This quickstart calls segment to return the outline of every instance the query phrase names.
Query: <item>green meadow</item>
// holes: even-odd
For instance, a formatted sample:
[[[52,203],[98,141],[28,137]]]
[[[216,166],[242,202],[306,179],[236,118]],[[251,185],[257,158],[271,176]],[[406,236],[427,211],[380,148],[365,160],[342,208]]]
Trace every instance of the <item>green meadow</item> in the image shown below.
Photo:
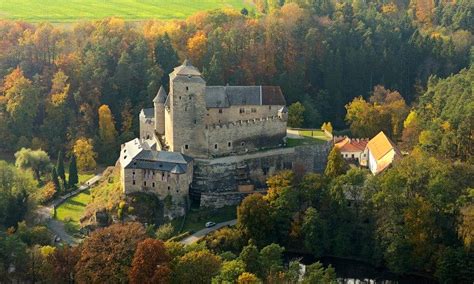
[[[170,20],[175,19],[183,19],[192,14],[198,11],[209,10],[220,8],[235,8],[240,10],[244,7],[248,7],[251,1],[247,0],[0,0],[0,19],[9,19],[22,20],[32,22],[41,22],[43,21],[65,23],[81,20],[91,20],[100,19],[113,16],[122,18],[131,21],[138,21],[152,19]]]

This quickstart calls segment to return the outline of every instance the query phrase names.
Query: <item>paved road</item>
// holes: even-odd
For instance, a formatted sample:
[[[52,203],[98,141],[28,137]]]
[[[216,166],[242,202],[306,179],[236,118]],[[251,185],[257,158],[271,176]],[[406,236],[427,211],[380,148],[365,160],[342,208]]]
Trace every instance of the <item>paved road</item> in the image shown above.
[[[233,219],[235,220],[226,221],[226,222],[219,223],[212,227],[203,229],[180,241],[182,243],[188,245],[196,242],[208,234],[223,227],[228,226],[232,226],[236,225],[237,221],[237,219]]]
[[[42,223],[46,223],[46,225],[53,233],[59,237],[65,242],[70,245],[77,243],[78,239],[74,237],[67,233],[64,227],[64,223],[52,218],[54,208],[58,206],[64,202],[69,198],[78,194],[88,189],[99,181],[103,174],[98,174],[87,181],[77,189],[63,196],[57,198],[52,201],[44,206],[39,206],[36,210],[38,221]]]

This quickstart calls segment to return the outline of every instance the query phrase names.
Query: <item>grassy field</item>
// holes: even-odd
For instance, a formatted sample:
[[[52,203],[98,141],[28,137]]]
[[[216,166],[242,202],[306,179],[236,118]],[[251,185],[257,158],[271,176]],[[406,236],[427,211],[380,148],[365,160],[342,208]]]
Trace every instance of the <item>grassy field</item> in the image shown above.
[[[80,226],[80,220],[85,210],[86,206],[91,200],[91,196],[89,190],[87,190],[69,199],[64,203],[59,206],[56,211],[56,219],[57,219],[67,224],[70,229],[79,230]]]
[[[299,135],[303,137],[303,139],[292,138],[288,138],[287,141],[287,146],[289,147],[293,147],[303,145],[317,144],[321,144],[325,143],[330,139],[326,136],[325,136],[323,131],[319,130],[302,130],[298,131]]]
[[[229,7],[241,10],[244,6],[249,7],[250,1],[246,0],[0,0],[0,19],[14,19],[35,22],[40,22],[44,21],[53,22],[71,22],[81,20],[89,20],[100,19],[113,16],[135,21],[151,19],[160,19],[164,20],[177,19],[183,19],[192,14],[198,11]]]

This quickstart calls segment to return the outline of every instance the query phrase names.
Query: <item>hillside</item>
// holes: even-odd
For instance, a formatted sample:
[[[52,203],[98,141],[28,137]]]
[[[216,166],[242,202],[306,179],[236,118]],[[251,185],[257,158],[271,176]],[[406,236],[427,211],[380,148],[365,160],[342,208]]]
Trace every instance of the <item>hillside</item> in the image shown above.
[[[40,22],[44,21],[53,22],[71,22],[81,20],[89,20],[100,19],[111,16],[120,17],[131,21],[136,20],[159,19],[165,20],[176,19],[183,19],[192,14],[198,11],[209,10],[226,7],[240,9],[248,5],[246,0],[144,0],[140,1],[134,0],[112,0],[106,1],[92,0],[3,0],[0,3],[0,19],[8,19],[23,20],[33,22]]]

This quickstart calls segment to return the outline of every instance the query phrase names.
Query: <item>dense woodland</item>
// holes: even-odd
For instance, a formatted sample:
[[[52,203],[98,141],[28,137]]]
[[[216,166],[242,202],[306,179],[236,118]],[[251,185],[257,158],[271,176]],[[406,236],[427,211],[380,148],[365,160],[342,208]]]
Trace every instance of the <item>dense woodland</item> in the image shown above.
[[[168,85],[168,73],[185,58],[189,58],[203,72],[208,84],[261,84],[281,86],[289,104],[299,101],[306,107],[303,126],[317,128],[324,122],[330,121],[336,129],[347,129],[344,106],[356,97],[368,98],[374,87],[380,84],[389,90],[398,91],[408,106],[418,103],[418,97],[426,91],[430,76],[444,77],[468,67],[472,56],[473,30],[473,1],[463,0],[450,3],[441,2],[431,9],[422,5],[426,1],[398,1],[386,3],[381,1],[355,1],[347,3],[327,1],[288,1],[280,7],[282,1],[260,1],[256,2],[257,11],[220,10],[198,13],[185,21],[128,23],[116,18],[93,22],[81,22],[69,27],[55,26],[48,23],[33,24],[9,21],[0,21],[0,132],[2,137],[0,149],[14,152],[22,147],[41,148],[54,156],[60,150],[70,152],[78,139],[86,139],[98,153],[99,162],[113,163],[118,143],[134,137],[137,130],[137,114],[142,107],[149,107],[160,85]],[[102,112],[107,130],[101,130],[99,118]]]
[[[114,18],[96,22],[84,22],[64,28],[45,23],[36,25],[6,21],[0,22],[0,150],[15,153],[16,166],[0,161],[0,282],[16,281],[70,283],[292,283],[298,279],[298,262],[283,260],[287,252],[353,259],[381,268],[387,268],[398,275],[414,274],[445,283],[471,283],[474,278],[474,165],[474,94],[473,1],[462,0],[454,2],[402,1],[354,1],[339,3],[323,0],[290,1],[256,0],[256,10],[221,10],[196,14],[185,21],[129,23]],[[46,226],[30,224],[35,206],[62,190],[68,190],[77,184],[77,171],[92,170],[98,163],[113,163],[119,144],[136,136],[137,114],[142,107],[149,106],[160,85],[167,85],[167,74],[185,58],[190,58],[203,72],[208,84],[268,84],[281,86],[287,98],[293,122],[317,129],[324,121],[357,137],[371,137],[383,129],[404,151],[404,157],[380,175],[373,176],[363,169],[349,168],[336,149],[331,150],[324,174],[283,171],[267,180],[268,194],[250,194],[237,209],[237,226],[216,231],[196,245],[185,246],[168,239],[174,234],[171,224],[144,225],[137,223],[117,224],[92,232],[80,246],[54,248]],[[338,271],[317,262],[308,267],[302,283],[332,283]],[[119,196],[110,196],[106,205],[114,210],[125,208]],[[64,160],[69,157],[69,175],[66,179]],[[46,152],[58,157],[55,167]]]

